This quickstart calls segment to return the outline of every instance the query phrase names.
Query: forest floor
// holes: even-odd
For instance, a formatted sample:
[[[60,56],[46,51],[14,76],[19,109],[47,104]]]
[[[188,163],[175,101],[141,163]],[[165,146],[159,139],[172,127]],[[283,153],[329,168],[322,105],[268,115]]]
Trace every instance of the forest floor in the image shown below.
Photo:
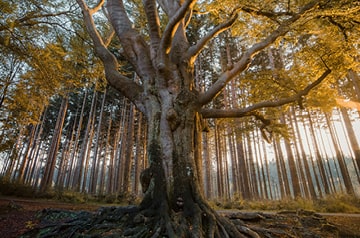
[[[18,237],[25,232],[30,230],[37,226],[38,220],[38,212],[47,209],[61,209],[75,211],[79,211],[81,210],[94,212],[100,208],[109,205],[97,204],[75,204],[44,200],[35,200],[10,197],[0,197],[0,233],[3,238],[13,238]],[[353,214],[335,213],[323,214],[315,214],[324,219],[330,224],[336,228],[337,237],[352,238],[360,238],[360,214]],[[258,214],[276,214],[273,212],[243,211],[235,210],[223,210],[218,212],[224,216],[233,217],[231,216],[243,217],[245,222],[250,226],[256,224],[260,226],[267,224],[261,224],[262,222],[256,219]],[[294,222],[294,215],[299,215],[298,212],[292,212],[289,211],[277,213],[286,218],[284,222],[290,225]],[[324,238],[328,236],[320,236]]]

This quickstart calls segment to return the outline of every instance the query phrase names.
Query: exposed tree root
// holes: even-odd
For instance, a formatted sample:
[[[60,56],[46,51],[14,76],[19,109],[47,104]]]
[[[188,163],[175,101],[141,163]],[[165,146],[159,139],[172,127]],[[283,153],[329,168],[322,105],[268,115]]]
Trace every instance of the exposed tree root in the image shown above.
[[[232,213],[228,212],[216,213],[206,205],[202,204],[196,204],[197,207],[191,216],[186,215],[184,211],[173,212],[169,213],[160,209],[157,213],[153,210],[148,209],[142,210],[135,206],[121,207],[104,207],[93,213],[83,211],[79,212],[73,211],[47,209],[39,212],[39,222],[36,228],[21,237],[38,237],[42,238],[49,237],[123,237],[146,238],[169,237],[230,237],[250,237],[254,238],[263,237],[338,237],[338,228],[331,224],[327,223],[326,219],[316,213],[306,212],[290,212],[285,214],[243,213]]]

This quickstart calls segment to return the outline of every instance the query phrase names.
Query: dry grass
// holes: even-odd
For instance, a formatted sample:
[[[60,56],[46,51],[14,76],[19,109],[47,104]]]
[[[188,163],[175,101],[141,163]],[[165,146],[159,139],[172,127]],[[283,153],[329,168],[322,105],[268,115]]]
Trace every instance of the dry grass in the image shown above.
[[[300,209],[318,212],[339,213],[360,213],[360,198],[353,196],[345,194],[335,194],[333,195],[329,195],[323,198],[312,200],[301,198],[293,199],[271,200],[252,200],[254,201],[243,200],[236,197],[230,200],[223,199],[223,200],[220,199],[211,201],[210,204],[216,209],[233,209],[246,210],[269,211],[296,210]]]

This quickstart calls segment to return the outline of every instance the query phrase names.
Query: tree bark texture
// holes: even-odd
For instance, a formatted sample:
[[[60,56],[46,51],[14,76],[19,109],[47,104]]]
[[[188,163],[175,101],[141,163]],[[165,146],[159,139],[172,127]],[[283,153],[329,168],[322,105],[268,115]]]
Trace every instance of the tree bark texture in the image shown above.
[[[204,200],[200,183],[202,170],[199,161],[201,142],[201,120],[202,108],[220,94],[228,83],[247,68],[256,54],[286,34],[294,23],[310,10],[316,7],[320,1],[311,1],[288,19],[283,21],[277,28],[261,41],[248,48],[237,62],[233,62],[232,67],[225,70],[208,90],[201,92],[195,86],[194,63],[199,53],[213,37],[231,27],[238,17],[236,9],[224,22],[217,25],[198,41],[190,43],[186,33],[188,24],[196,1],[192,0],[179,1],[143,0],[143,5],[147,22],[148,42],[134,27],[127,13],[124,1],[114,0],[101,1],[92,9],[82,0],[76,0],[81,8],[87,30],[93,42],[96,53],[103,62],[108,83],[130,100],[145,116],[148,127],[147,135],[149,167],[143,171],[141,182],[147,186],[143,189],[145,193],[140,208],[145,216],[156,215],[161,219],[154,219],[155,233],[159,228],[161,233],[171,237],[211,237],[242,237],[245,233],[214,212]],[[119,64],[115,56],[108,50],[106,41],[98,31],[92,17],[104,4],[106,8],[109,20],[121,45],[121,54],[133,67],[139,83],[118,72]],[[291,97],[274,102],[264,102],[248,107],[239,113],[248,117],[254,111],[263,107],[278,106],[299,100],[323,80],[331,72],[328,68],[320,78]],[[169,18],[164,27],[160,26],[158,6]],[[252,174],[251,179],[257,180],[254,161],[250,162]],[[206,117],[217,117],[218,112],[208,111]],[[259,194],[255,186],[252,192]],[[229,189],[225,188],[223,192],[229,194]],[[125,163],[125,173],[127,173],[127,163]],[[190,231],[188,224],[192,224]],[[127,129],[133,131],[132,127]]]

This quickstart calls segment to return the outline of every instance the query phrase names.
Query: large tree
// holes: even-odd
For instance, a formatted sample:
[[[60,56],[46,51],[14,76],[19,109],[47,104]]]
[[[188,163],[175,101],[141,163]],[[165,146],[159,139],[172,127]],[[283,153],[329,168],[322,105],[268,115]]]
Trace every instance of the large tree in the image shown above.
[[[264,128],[271,122],[260,112],[262,108],[276,107],[295,102],[302,106],[305,96],[331,74],[334,63],[330,62],[332,57],[341,59],[344,53],[339,46],[333,56],[330,49],[326,55],[326,41],[318,36],[320,32],[329,29],[336,29],[348,39],[351,26],[360,24],[358,18],[360,7],[356,1],[324,1],[320,0],[302,1],[236,1],[212,1],[208,2],[191,0],[143,0],[141,5],[140,1],[100,0],[95,4],[77,0],[82,12],[87,30],[93,42],[95,52],[103,63],[108,83],[126,97],[145,115],[148,125],[148,152],[149,168],[142,172],[142,177],[145,193],[139,212],[153,232],[150,236],[155,235],[199,237],[241,237],[247,230],[241,231],[214,212],[204,200],[199,179],[201,168],[199,142],[203,118],[239,117],[252,116],[264,124]],[[211,107],[213,101],[231,80],[241,80],[241,73],[247,70],[256,54],[285,38],[295,39],[304,45],[302,62],[311,61],[314,65],[308,73],[300,72],[303,78],[300,83],[287,94],[272,95],[270,100],[248,103],[243,108],[217,109]],[[199,55],[216,36],[232,27],[245,32],[251,25],[259,28],[257,33],[244,37],[243,44],[238,46],[243,50],[235,62],[229,61],[226,69],[221,72],[205,90],[200,90],[195,83],[194,65]],[[138,80],[121,73],[119,58],[131,64]],[[96,24],[107,17],[110,28],[100,27]],[[118,48],[116,50],[110,40],[115,34]],[[134,236],[144,231],[134,229]],[[267,22],[263,28],[258,24]],[[192,24],[192,19],[197,19],[196,24]],[[200,28],[200,22],[204,22],[204,26]],[[190,31],[198,28],[198,32]],[[102,18],[98,13],[104,13]],[[199,21],[201,15],[203,21]]]

